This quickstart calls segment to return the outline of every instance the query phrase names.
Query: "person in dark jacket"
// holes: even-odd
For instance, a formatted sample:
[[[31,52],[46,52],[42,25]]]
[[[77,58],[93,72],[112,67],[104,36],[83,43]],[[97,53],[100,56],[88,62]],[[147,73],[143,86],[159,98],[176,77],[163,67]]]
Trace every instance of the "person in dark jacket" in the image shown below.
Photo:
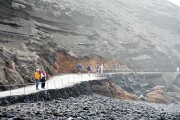
[[[43,88],[44,90],[45,85],[45,81],[47,76],[45,70],[42,70],[41,75],[41,88]]]
[[[81,74],[82,68],[81,64],[80,63],[77,65],[78,75]]]
[[[88,74],[90,77],[90,73],[91,69],[90,64],[87,68]]]

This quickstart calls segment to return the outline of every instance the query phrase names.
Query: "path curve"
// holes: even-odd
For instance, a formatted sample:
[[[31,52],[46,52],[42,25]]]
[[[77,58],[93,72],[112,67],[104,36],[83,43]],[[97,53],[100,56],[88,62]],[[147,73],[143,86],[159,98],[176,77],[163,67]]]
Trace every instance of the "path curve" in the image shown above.
[[[84,81],[96,80],[100,80],[104,78],[99,76],[98,76],[94,74],[91,74],[90,76],[87,74],[83,74],[79,75],[75,74],[65,74],[63,75],[55,76],[46,81],[45,89],[41,89],[41,85],[39,85],[39,90],[36,90],[35,84],[28,86],[16,89],[0,92],[0,98],[3,97],[11,96],[16,95],[25,95],[38,92],[41,91],[51,89],[59,89],[72,86],[75,84],[80,83]]]

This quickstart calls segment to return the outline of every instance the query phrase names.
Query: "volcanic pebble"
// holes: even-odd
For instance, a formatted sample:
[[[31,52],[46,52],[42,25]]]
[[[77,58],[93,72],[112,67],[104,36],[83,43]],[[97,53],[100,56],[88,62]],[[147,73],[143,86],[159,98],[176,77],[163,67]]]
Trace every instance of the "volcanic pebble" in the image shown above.
[[[89,96],[82,95],[82,96],[76,98],[62,99],[45,102],[27,103],[19,103],[14,105],[2,107],[0,109],[0,117],[2,120],[11,119],[26,119],[24,120],[32,119],[36,119],[41,120],[45,119],[54,120],[58,119],[73,120],[85,120],[83,119],[90,120],[125,120],[147,120],[145,119],[153,120],[157,119],[158,120],[162,119],[175,120],[180,120],[180,105],[178,104],[159,104],[142,102],[132,101],[124,101],[97,95],[93,95]]]

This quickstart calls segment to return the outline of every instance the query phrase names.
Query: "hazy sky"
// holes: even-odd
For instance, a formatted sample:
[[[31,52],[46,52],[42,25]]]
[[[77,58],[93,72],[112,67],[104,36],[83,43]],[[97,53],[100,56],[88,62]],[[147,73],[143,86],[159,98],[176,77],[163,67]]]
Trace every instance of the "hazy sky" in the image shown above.
[[[180,6],[180,0],[168,0],[175,4],[179,6]]]

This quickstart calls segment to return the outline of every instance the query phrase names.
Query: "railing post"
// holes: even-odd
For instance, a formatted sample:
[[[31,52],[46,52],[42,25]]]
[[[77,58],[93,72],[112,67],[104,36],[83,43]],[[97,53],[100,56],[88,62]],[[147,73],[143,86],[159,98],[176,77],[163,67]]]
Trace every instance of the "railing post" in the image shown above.
[[[25,93],[25,83],[24,85],[24,95]]]
[[[73,77],[73,85],[74,83],[74,75]]]
[[[81,82],[82,80],[82,73],[81,75]]]
[[[68,79],[68,87],[69,85],[69,77]]]
[[[55,89],[57,89],[55,83],[55,79],[54,81],[54,85]]]
[[[47,81],[47,90],[48,88],[48,79]]]
[[[63,86],[63,80],[61,78],[62,88]]]
[[[10,97],[11,95],[11,84],[10,86]]]

